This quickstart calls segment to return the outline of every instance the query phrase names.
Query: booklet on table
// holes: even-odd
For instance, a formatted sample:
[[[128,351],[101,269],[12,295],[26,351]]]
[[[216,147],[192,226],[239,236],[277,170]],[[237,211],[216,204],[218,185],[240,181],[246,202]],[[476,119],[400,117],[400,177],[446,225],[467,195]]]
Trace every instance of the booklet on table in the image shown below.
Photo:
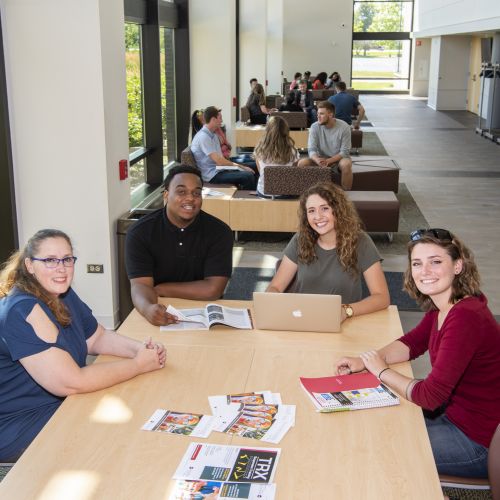
[[[392,392],[373,375],[370,373],[357,373],[353,374],[315,378],[300,378],[301,385],[313,402],[318,412],[331,412],[357,410],[362,409],[398,405],[400,402],[398,396]]]
[[[161,331],[190,330],[207,330],[213,325],[220,324],[239,329],[252,329],[252,324],[248,309],[240,308],[232,308],[216,304],[208,304],[204,308],[184,309],[179,310],[170,305],[167,308],[167,312],[177,317],[180,322],[160,327]]]

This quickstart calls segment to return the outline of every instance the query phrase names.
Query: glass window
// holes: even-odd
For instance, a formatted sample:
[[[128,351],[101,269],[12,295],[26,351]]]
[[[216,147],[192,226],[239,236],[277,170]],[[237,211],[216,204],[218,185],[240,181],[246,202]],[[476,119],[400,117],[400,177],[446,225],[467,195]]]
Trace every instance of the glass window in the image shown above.
[[[356,89],[387,90],[404,90],[408,89],[409,74],[410,68],[410,40],[353,40],[352,65],[352,73],[353,85]]]
[[[354,24],[353,26],[354,32],[407,32],[411,31],[413,3],[407,1],[403,2],[387,1],[373,1],[357,0],[354,5]]]
[[[352,83],[355,88],[363,90],[372,90],[397,91],[409,89],[409,83],[411,52],[410,33],[412,29],[413,1],[371,0],[354,0],[354,11],[352,61]]]
[[[161,75],[161,97],[162,119],[163,160],[163,164],[166,165],[171,161],[175,160],[176,154],[175,95],[174,51],[174,30],[169,28],[160,27],[160,53]]]
[[[125,23],[126,73],[126,78],[128,106],[128,124],[129,146],[129,154],[144,147],[143,118],[143,84],[142,86],[140,25],[131,23]],[[142,161],[130,166],[131,189],[137,187],[137,183],[144,183],[144,161]]]

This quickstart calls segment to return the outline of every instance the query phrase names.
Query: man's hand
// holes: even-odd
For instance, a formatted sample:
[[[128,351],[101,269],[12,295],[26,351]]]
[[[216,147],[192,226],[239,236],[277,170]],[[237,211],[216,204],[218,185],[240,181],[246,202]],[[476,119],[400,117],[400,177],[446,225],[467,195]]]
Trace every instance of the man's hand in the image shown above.
[[[177,322],[177,317],[170,314],[166,312],[166,306],[159,304],[150,304],[145,311],[144,317],[152,324],[158,326],[162,326],[171,324]]]
[[[360,125],[359,123],[355,123],[353,128],[356,130],[359,130],[360,129]]]
[[[318,158],[315,158],[315,163],[319,166],[324,167],[328,166],[328,159],[320,157],[316,157]]]
[[[253,174],[255,174],[254,170],[251,168],[245,165],[241,164],[235,164],[241,169],[247,171]]]

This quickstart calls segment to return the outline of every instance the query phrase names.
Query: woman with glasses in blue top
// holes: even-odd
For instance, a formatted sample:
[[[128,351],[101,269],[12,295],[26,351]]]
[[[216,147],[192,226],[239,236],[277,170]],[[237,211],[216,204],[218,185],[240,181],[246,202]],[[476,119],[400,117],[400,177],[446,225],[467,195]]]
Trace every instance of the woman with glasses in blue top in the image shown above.
[[[488,447],[500,423],[500,328],[487,305],[487,300],[479,288],[479,275],[472,253],[456,236],[443,229],[422,229],[412,232],[408,246],[409,266],[405,274],[404,288],[427,311],[422,320],[413,330],[383,348],[363,353],[358,357],[346,357],[336,362],[337,373],[343,374],[367,370],[402,396],[423,408],[427,428],[438,473],[466,477],[487,478]],[[389,366],[417,358],[428,350],[432,372],[423,380],[410,379]]]
[[[13,462],[19,457],[55,412],[67,395],[96,391],[130,379],[137,375],[162,368],[166,360],[166,352],[163,346],[150,341],[145,344],[106,330],[95,319],[90,309],[77,295],[71,287],[76,259],[70,240],[66,234],[58,230],[46,229],[36,233],[22,250],[13,255],[0,273],[0,462]],[[87,354],[111,354],[125,359],[85,366]]]

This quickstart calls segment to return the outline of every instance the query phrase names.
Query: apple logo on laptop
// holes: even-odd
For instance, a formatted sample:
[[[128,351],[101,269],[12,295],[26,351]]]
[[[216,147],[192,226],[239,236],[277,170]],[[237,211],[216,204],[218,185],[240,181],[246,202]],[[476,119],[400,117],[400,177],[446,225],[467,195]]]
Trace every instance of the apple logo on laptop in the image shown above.
[[[302,313],[301,310],[297,309],[297,310],[292,311],[292,315],[296,318],[300,318],[302,317]]]

